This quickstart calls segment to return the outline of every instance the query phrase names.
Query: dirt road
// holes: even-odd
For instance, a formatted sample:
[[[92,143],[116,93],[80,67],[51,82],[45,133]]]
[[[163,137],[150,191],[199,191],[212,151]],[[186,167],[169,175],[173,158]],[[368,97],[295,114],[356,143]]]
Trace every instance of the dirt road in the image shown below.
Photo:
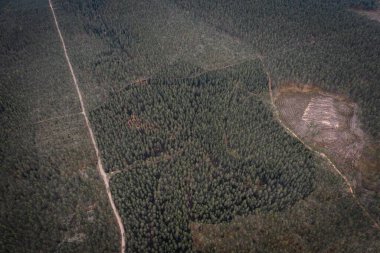
[[[98,171],[103,181],[109,201],[113,210],[119,229],[120,233],[120,252],[123,253],[125,252],[126,243],[125,242],[125,232],[123,224],[121,218],[115,205],[112,196],[109,185],[109,179],[107,175],[104,170],[99,151],[93,131],[90,124],[85,106],[83,100],[81,91],[69,57],[67,51],[63,36],[62,35],[51,0],[49,0],[49,4],[54,20],[57,30],[62,46],[66,60],[68,66],[73,80],[74,85],[76,89],[78,97],[80,101],[81,109],[81,113],[83,114],[85,121],[90,137],[93,146],[96,154]]]

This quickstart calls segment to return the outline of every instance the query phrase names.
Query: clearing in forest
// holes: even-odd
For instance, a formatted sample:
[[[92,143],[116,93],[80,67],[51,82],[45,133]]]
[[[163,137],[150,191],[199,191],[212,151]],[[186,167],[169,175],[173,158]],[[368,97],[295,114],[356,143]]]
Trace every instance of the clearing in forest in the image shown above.
[[[301,138],[313,147],[320,150],[333,160],[339,169],[348,179],[350,184],[363,205],[370,209],[369,212],[377,213],[377,208],[379,201],[378,195],[380,190],[377,173],[379,162],[375,145],[370,141],[370,137],[361,129],[361,125],[359,121],[359,115],[360,111],[358,105],[341,96],[336,95],[325,92],[313,86],[287,85],[275,91],[274,100],[281,120]],[[378,221],[378,217],[373,218]]]
[[[275,96],[275,102],[278,108],[281,119],[302,138],[310,142],[315,146],[325,148],[329,154],[339,157],[344,157],[344,160],[354,163],[361,157],[365,143],[364,138],[364,134],[359,125],[358,118],[358,109],[356,105],[343,98],[322,92],[316,88],[309,87],[299,88],[295,86],[291,86],[279,90]]]
[[[363,15],[367,17],[372,20],[374,20],[380,22],[380,9],[375,9],[377,10],[364,11],[366,10],[356,10],[357,13],[361,15]]]
[[[380,22],[380,8],[378,7],[374,9],[365,10],[367,9],[353,9],[353,11],[361,15],[365,16],[370,19],[375,21]],[[377,6],[380,6],[380,1],[377,1]]]

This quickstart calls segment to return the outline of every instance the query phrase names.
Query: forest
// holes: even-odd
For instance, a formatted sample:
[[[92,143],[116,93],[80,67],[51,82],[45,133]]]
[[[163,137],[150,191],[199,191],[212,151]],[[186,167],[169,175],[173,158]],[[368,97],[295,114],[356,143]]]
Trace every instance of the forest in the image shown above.
[[[288,136],[275,121],[267,103],[256,96],[268,87],[267,80],[260,61],[258,60],[240,65],[230,70],[210,72],[194,78],[176,79],[172,80],[156,79],[148,80],[146,85],[131,86],[123,91],[113,94],[107,103],[91,112],[91,116],[107,170],[117,173],[112,178],[113,192],[124,219],[127,233],[130,239],[127,252],[140,252],[151,251],[166,252],[187,251],[191,250],[190,222],[218,223],[231,221],[235,217],[261,211],[279,211],[305,197],[312,191],[314,183],[314,161],[311,152],[305,149],[302,144]]]
[[[130,0],[124,3],[117,1],[88,0],[84,1],[69,0],[61,4],[65,14],[72,11],[92,39],[106,42],[107,46],[98,48],[99,53],[91,57],[87,54],[78,56],[78,64],[99,83],[107,82],[108,86],[119,89],[131,81],[156,75],[185,76],[219,65],[217,62],[225,62],[234,63],[260,55],[264,56],[266,66],[270,71],[276,86],[290,81],[305,84],[313,84],[332,92],[338,92],[348,96],[360,105],[362,112],[362,121],[366,130],[377,139],[380,126],[379,101],[379,89],[376,89],[380,74],[378,58],[380,50],[376,45],[380,44],[379,25],[374,21],[370,21],[348,10],[357,6],[369,6],[376,9],[376,0],[343,0],[331,2],[326,0],[288,1],[278,0],[264,1],[233,1],[227,0],[199,1],[163,0],[156,2]],[[213,37],[217,37],[221,33],[229,35],[233,40],[229,41],[224,37],[215,42],[211,38],[203,39],[212,31],[204,26],[213,26]],[[130,13],[125,16],[121,11]]]
[[[241,37],[250,42],[262,54],[266,56],[266,63],[277,85],[291,81],[296,83],[313,84],[332,92],[338,92],[348,96],[360,105],[362,112],[362,121],[367,131],[375,138],[379,138],[380,120],[379,105],[380,91],[377,86],[380,75],[379,61],[380,49],[380,28],[378,24],[347,10],[349,7],[365,5],[376,7],[375,1],[315,1],[311,0],[290,2],[281,0],[265,1],[241,1],[237,2],[228,0],[220,1],[191,1],[173,0],[179,5],[221,29],[236,36]]]
[[[26,0],[24,5],[20,0],[18,6],[12,1],[0,9],[0,166],[0,252],[8,253],[21,252],[116,252],[118,248],[118,237],[116,225],[99,177],[83,119],[79,113],[79,102],[74,95],[68,71],[65,67],[65,62],[52,21],[46,1],[35,1],[33,8]]]
[[[348,192],[343,180],[331,171],[330,165],[290,135],[278,122],[269,94],[269,81],[274,89],[289,83],[316,85],[325,90],[347,96],[361,107],[360,119],[364,129],[375,143],[379,141],[380,117],[380,60],[380,25],[356,14],[355,9],[370,10],[378,8],[375,0],[293,0],[240,0],[185,1],[181,0],[53,0],[55,9],[90,119],[110,183],[113,197],[125,228],[126,252],[380,252],[380,234]],[[48,0],[30,0],[0,1],[0,35],[0,65],[0,252],[119,252],[119,234],[105,191],[96,169],[96,160],[75,91],[48,5]]]

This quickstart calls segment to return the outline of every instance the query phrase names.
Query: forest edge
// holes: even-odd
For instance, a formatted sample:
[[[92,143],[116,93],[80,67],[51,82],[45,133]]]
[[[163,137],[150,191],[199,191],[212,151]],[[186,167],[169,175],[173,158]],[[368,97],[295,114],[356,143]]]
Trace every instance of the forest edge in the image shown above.
[[[81,114],[83,114],[85,121],[95,152],[97,159],[97,166],[99,174],[103,181],[109,201],[113,210],[119,229],[120,233],[120,252],[123,253],[125,252],[126,245],[125,240],[125,232],[123,223],[113,200],[109,185],[109,180],[107,175],[104,170],[97,143],[87,115],[87,113],[82,97],[81,91],[69,57],[67,51],[63,36],[62,35],[51,0],[49,0],[49,4],[51,12],[53,16],[55,24],[62,46],[66,60],[68,66],[73,80],[74,85],[76,89],[78,97],[80,101],[81,109]]]

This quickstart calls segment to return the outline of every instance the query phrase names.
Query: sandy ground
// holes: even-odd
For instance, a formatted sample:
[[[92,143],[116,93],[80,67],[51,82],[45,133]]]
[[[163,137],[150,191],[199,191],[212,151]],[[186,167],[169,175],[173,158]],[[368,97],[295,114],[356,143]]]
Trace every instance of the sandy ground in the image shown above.
[[[309,91],[293,89],[294,90],[287,90],[279,91],[275,97],[275,102],[282,120],[302,138],[316,146],[325,149],[328,154],[337,157],[343,158],[343,162],[355,166],[360,159],[365,145],[365,136],[360,126],[358,119],[358,109],[357,105],[343,98],[317,90]]]
[[[367,11],[363,10],[354,10],[355,12],[359,14],[367,17],[372,20],[379,22],[380,22],[380,8],[379,8],[376,10]]]
[[[376,228],[380,230],[379,204],[380,182],[380,161],[377,151],[379,150],[361,128],[358,117],[359,111],[358,105],[354,103],[347,98],[325,92],[315,87],[304,85],[289,84],[285,85],[273,92],[273,102],[278,113],[279,120],[284,127],[308,147],[327,159],[331,165],[345,181],[353,197],[363,211],[371,220]]]

